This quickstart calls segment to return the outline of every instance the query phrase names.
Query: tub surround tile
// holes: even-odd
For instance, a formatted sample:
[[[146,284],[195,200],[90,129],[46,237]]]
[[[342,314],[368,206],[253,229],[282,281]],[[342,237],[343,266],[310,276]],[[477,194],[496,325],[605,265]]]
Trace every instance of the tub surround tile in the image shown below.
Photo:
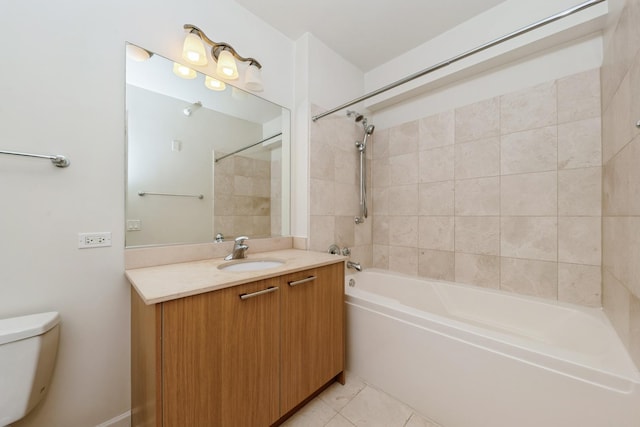
[[[576,264],[558,263],[558,300],[590,307],[602,307],[602,274],[600,266],[580,265]]]
[[[640,215],[640,167],[638,167],[640,160],[640,137],[636,137],[631,143],[626,146],[614,157],[605,165],[603,172],[603,209],[605,215]]]
[[[334,207],[334,215],[345,215],[355,216],[359,211],[359,185],[339,183],[333,183]]]
[[[602,167],[595,167],[591,168],[586,168],[558,171],[558,211],[559,215],[570,216],[587,215],[599,217],[601,215],[602,185]]]
[[[440,182],[419,184],[418,190],[419,192],[419,215],[424,216],[443,216],[454,215],[454,180]]]
[[[369,386],[364,389],[347,404],[341,412],[343,416],[356,426],[370,426],[391,427],[396,426],[400,427],[404,426],[412,414],[412,410],[408,406]]]
[[[355,239],[355,229],[356,225],[354,220],[352,216],[335,216],[335,226],[334,243],[338,244],[341,247],[351,247],[356,244]],[[324,249],[326,250],[329,246]]]
[[[485,139],[464,143],[456,144],[455,149],[455,154],[454,171],[456,179],[463,179],[493,176],[498,176],[500,173],[500,141],[498,137],[492,137]]]
[[[594,69],[557,80],[557,86],[558,108],[558,122],[562,123],[600,116],[600,69]]]
[[[632,107],[631,88],[629,74],[623,80],[614,97],[610,105],[603,113],[603,137],[604,141],[603,148],[603,161],[605,163],[618,153],[632,138],[635,132],[634,129],[637,119],[631,116]]]
[[[418,272],[418,249],[413,247],[389,246],[389,270],[410,275],[416,276]]]
[[[375,216],[372,218],[373,226],[372,224],[373,240],[373,244],[385,245],[389,245],[389,217],[381,215],[379,216]]]
[[[381,245],[373,244],[373,264],[374,268],[389,269],[389,245]]]
[[[455,215],[460,216],[481,216],[485,215],[494,216],[500,215],[500,177],[490,177],[488,178],[480,178],[465,180],[457,180],[455,183]]]
[[[310,147],[310,155],[313,160],[309,165],[310,175],[311,178],[322,179],[328,180],[329,179],[333,179],[335,171],[334,155],[333,151],[328,149],[324,144],[319,141],[311,140]]]
[[[629,334],[630,338],[628,346],[632,360],[635,362],[636,366],[640,366],[640,300],[631,294],[630,299],[630,317]]]
[[[432,216],[428,217],[419,217],[418,247],[420,248],[450,251],[454,251],[454,218],[450,216]]]
[[[602,162],[602,155],[601,118],[599,116],[591,118],[562,124],[558,126],[558,169],[569,169],[601,166]]]
[[[500,97],[500,107],[501,133],[506,134],[531,129],[549,126],[557,124],[557,99],[556,86],[555,82],[541,84],[534,87],[510,94],[504,95]]]
[[[501,136],[500,145],[500,152],[501,172],[503,175],[550,171],[555,171],[557,167],[558,147],[558,132],[555,126],[541,128],[519,132]]]
[[[563,262],[574,263],[588,265],[601,265],[601,217],[560,217],[558,220],[558,261]]]
[[[335,243],[334,238],[336,229],[335,224],[335,216],[326,216],[312,215],[310,218],[310,240],[309,238],[310,249],[316,251],[326,251],[331,244]]]
[[[557,261],[558,231],[557,217],[501,217],[501,257],[520,258],[547,261]]]
[[[390,168],[389,164],[390,160],[389,158],[384,158],[382,159],[373,159],[371,162],[371,171],[373,187],[376,188],[383,188],[389,186],[389,180]]]
[[[389,187],[388,196],[388,203],[392,210],[389,214],[400,215],[417,215],[419,210],[418,183],[409,185]]]
[[[423,249],[419,249],[419,258],[418,275],[422,277],[451,281],[455,280],[455,252],[433,250]]]
[[[390,128],[389,131],[389,146],[388,150],[391,157],[418,152],[418,141],[419,137],[418,128],[418,121],[412,121]]]
[[[604,310],[621,340],[628,349],[630,334],[630,315],[632,295],[627,288],[605,269],[603,273],[603,296],[602,301]]]
[[[636,297],[640,297],[640,264],[638,261],[640,258],[640,217],[635,216],[631,217],[603,217],[603,267],[607,270],[618,280],[624,284],[630,292],[634,294]]]
[[[455,142],[458,143],[498,136],[500,133],[500,97],[493,98],[455,109]]]
[[[359,165],[359,153],[354,147],[346,145],[346,146],[333,150],[334,162],[334,169],[333,174],[328,176],[334,176],[333,180],[338,183],[342,183],[354,185],[359,185],[359,168],[353,166],[355,165]]]
[[[454,146],[447,146],[419,152],[419,162],[420,174],[419,172],[420,183],[445,181],[454,179]]]
[[[389,193],[390,191],[388,187],[375,187],[371,189],[372,200],[372,204],[370,210],[373,215],[389,215]]]
[[[374,143],[371,146],[372,159],[385,159],[389,157],[389,141],[390,129],[376,129],[372,135]]]
[[[557,172],[530,173],[528,174],[501,176],[501,189],[500,198],[502,215],[511,216],[552,216],[557,215],[557,208],[558,199],[557,192]]]
[[[351,223],[354,227],[354,231],[355,243],[356,246],[371,245],[373,241],[372,238],[372,222],[371,217],[366,221],[362,224],[355,224],[354,218],[350,216],[351,217],[347,217]]]
[[[419,151],[423,151],[432,148],[450,145],[454,144],[455,119],[453,110],[437,114],[419,120]]]
[[[391,157],[389,159],[389,174],[388,181],[390,186],[413,184],[418,183],[419,174],[418,173],[418,157],[414,153]]]
[[[558,292],[558,272],[556,263],[534,260],[508,258],[504,257],[501,260],[500,287],[502,290],[550,299],[556,299]]]
[[[400,246],[416,248],[418,247],[418,236],[419,232],[418,221],[418,216],[393,216],[389,216],[389,242],[395,246]]]
[[[497,289],[500,289],[500,257],[496,256],[479,255],[456,252],[455,257],[455,282],[462,283]]]
[[[334,192],[334,182],[325,180],[315,179],[311,179],[310,186],[311,202],[310,211],[312,215],[333,215],[335,212],[335,204],[336,200]]]
[[[500,255],[500,217],[467,217],[459,216],[455,218],[455,251],[473,254],[490,255]]]

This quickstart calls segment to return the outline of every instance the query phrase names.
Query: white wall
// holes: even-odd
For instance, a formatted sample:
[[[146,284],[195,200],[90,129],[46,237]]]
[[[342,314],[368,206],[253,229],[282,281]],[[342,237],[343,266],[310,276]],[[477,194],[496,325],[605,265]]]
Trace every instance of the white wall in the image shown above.
[[[0,2],[0,34],[4,42],[0,72],[0,149],[49,154],[63,154],[71,158],[70,168],[56,169],[48,161],[0,156],[0,235],[2,242],[0,257],[0,318],[48,310],[59,310],[63,319],[58,360],[51,387],[43,404],[17,426],[76,427],[95,426],[130,409],[129,286],[124,277],[124,149],[125,39],[169,57],[178,58],[183,36],[182,24],[191,23],[200,26],[214,40],[231,42],[242,55],[257,57],[264,66],[265,97],[289,108],[293,105],[293,43],[229,0],[185,0],[180,2],[162,3],[147,0],[98,2],[29,0]],[[77,232],[112,231],[113,247],[77,250]]]

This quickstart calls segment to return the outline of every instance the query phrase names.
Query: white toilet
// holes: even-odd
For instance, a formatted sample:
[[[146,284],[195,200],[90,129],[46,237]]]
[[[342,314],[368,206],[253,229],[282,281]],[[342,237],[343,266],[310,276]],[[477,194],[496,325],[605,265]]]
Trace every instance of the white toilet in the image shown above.
[[[56,312],[43,313],[5,319],[0,319],[0,426],[5,426],[26,416],[36,405],[40,401],[48,387],[54,367],[58,344],[60,315]]]

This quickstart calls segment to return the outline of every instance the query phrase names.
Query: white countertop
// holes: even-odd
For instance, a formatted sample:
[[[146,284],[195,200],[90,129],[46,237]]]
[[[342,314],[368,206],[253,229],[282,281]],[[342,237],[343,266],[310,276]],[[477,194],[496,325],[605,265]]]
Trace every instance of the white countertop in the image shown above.
[[[126,276],[145,303],[149,305],[184,297],[221,289],[258,280],[270,278],[311,268],[332,264],[346,260],[346,257],[320,252],[315,252],[293,249],[287,249],[247,255],[247,260],[277,260],[284,261],[283,265],[265,270],[237,272],[221,270],[217,268],[220,264],[228,262],[221,258],[133,269],[129,269],[125,271]]]

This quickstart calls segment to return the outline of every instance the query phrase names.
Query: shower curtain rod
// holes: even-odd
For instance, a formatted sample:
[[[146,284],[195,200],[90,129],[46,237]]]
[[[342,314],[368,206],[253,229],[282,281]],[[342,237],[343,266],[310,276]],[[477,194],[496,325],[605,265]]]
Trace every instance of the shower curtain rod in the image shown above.
[[[416,79],[452,64],[458,61],[480,52],[516,37],[561,19],[605,1],[606,0],[590,0],[559,13],[553,15],[488,42],[449,59],[415,73],[383,87],[325,112],[311,117],[314,122],[326,116],[361,102]]]
[[[246,150],[260,144],[265,142],[271,139],[282,135],[282,132],[275,134],[259,141],[239,149],[231,153],[222,156],[216,159],[215,160],[216,163],[226,158]]]

